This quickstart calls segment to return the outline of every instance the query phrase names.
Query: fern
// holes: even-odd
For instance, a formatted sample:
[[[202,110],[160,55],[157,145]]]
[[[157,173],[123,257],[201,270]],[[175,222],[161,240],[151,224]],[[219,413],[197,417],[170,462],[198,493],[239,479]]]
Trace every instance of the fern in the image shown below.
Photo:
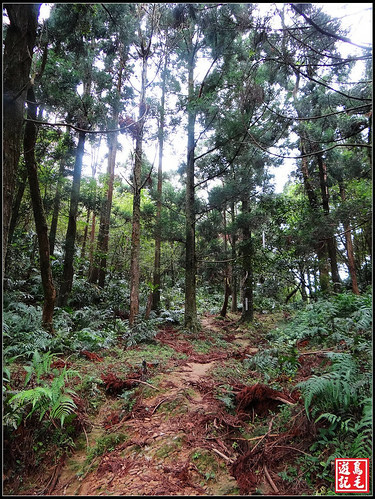
[[[372,407],[372,398],[366,398],[363,402],[363,409],[362,416],[360,420],[354,427],[349,430],[355,437],[351,445],[350,454],[351,455],[361,458],[370,457],[372,456],[372,444],[373,423],[372,418],[373,414]]]
[[[42,355],[37,351],[34,350],[32,360],[29,365],[24,367],[27,373],[25,380],[25,385],[28,384],[33,374],[35,374],[36,378],[36,382],[39,383],[41,376],[51,373],[51,364],[55,358],[55,355],[50,352],[47,352]]]
[[[150,320],[146,320],[138,319],[132,327],[128,327],[123,335],[124,340],[125,340],[128,347],[136,345],[140,343],[152,342],[157,333],[156,325],[158,321]],[[128,325],[128,321],[122,321],[127,325]]]
[[[327,354],[332,360],[331,372],[318,376],[314,375],[306,381],[302,382],[297,385],[303,393],[305,400],[305,410],[309,416],[309,409],[314,399],[314,413],[319,411],[332,412],[335,414],[345,413],[350,407],[356,405],[360,396],[360,388],[363,384],[363,380],[360,375],[356,361],[350,354]]]
[[[35,388],[21,391],[10,398],[8,403],[15,413],[22,407],[26,412],[28,407],[31,403],[31,410],[27,411],[26,419],[32,416],[35,412],[39,412],[39,420],[41,421],[47,413],[50,420],[59,419],[62,427],[66,417],[74,412],[77,407],[72,397],[77,394],[74,391],[66,387],[65,384],[68,379],[79,374],[74,370],[64,368],[60,374],[53,379],[49,387],[46,383],[42,386],[36,386]],[[37,357],[34,356],[35,361]]]

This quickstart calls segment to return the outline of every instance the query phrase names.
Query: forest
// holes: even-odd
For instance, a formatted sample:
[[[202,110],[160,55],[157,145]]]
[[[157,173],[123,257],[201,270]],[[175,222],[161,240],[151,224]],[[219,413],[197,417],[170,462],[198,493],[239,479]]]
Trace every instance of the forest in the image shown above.
[[[3,340],[3,495],[339,495],[348,490],[349,482],[337,479],[336,458],[364,460],[372,457],[372,45],[353,42],[338,3],[336,18],[327,13],[323,4],[172,3],[3,3]],[[372,495],[371,472],[361,469],[351,491]]]

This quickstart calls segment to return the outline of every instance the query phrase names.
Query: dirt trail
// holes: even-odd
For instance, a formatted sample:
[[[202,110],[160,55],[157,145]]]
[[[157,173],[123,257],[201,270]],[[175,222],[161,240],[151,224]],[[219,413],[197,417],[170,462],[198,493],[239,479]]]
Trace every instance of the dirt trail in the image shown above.
[[[83,444],[65,462],[51,495],[223,495],[238,494],[237,482],[230,472],[230,465],[234,460],[236,452],[210,436],[210,427],[214,431],[219,428],[215,415],[219,405],[213,394],[214,382],[210,375],[213,369],[223,363],[223,352],[219,352],[220,359],[209,361],[209,355],[203,356],[201,361],[184,361],[170,372],[163,374],[161,381],[157,386],[158,391],[152,390],[146,385],[139,385],[137,401],[133,409],[131,418],[106,430],[103,424],[113,408],[113,400],[109,398],[101,408],[94,421],[92,431],[81,437]],[[87,463],[87,449],[94,446],[103,436],[125,434],[124,441],[106,452],[93,458],[91,463]],[[202,328],[214,332],[206,318]],[[219,356],[216,350],[213,358]]]
[[[92,422],[92,429],[81,435],[77,447],[60,467],[48,495],[239,495],[238,484],[232,473],[232,466],[238,457],[237,447],[226,437],[239,429],[238,422],[218,396],[218,385],[225,396],[225,381],[218,380],[217,370],[226,369],[230,360],[241,354],[255,353],[257,349],[251,342],[247,330],[236,329],[235,321],[229,326],[220,327],[213,317],[205,317],[202,322],[202,332],[196,336],[196,341],[221,338],[222,342],[207,353],[202,354],[191,350],[194,341],[189,343],[184,335],[172,330],[165,331],[157,337],[158,341],[175,349],[177,353],[182,351],[190,352],[186,360],[171,359],[167,369],[159,373],[154,389],[146,384],[153,379],[137,386],[135,404],[123,419],[108,426],[108,417],[116,411],[121,419],[117,397],[109,395]],[[270,492],[269,484],[265,482],[258,487],[264,495]],[[106,442],[105,446],[100,449],[100,442]]]

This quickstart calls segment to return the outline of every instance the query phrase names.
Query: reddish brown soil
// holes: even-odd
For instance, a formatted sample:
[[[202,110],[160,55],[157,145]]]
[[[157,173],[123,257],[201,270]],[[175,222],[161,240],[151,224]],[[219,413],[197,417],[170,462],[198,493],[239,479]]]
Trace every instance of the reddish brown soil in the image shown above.
[[[277,473],[303,453],[312,434],[312,428],[305,416],[302,406],[296,407],[287,431],[275,434],[272,427],[275,414],[280,406],[296,404],[297,396],[293,397],[286,391],[277,391],[257,382],[251,386],[243,385],[238,378],[232,385],[235,395],[236,409],[231,412],[217,396],[226,390],[213,374],[215,369],[226,364],[226,359],[242,359],[256,352],[258,346],[249,339],[248,330],[233,330],[236,324],[225,321],[218,325],[212,317],[205,317],[203,321],[201,334],[195,336],[194,340],[203,340],[216,332],[225,330],[225,338],[231,339],[231,348],[212,348],[208,354],[197,353],[190,342],[171,328],[165,329],[157,335],[157,341],[189,356],[187,360],[171,359],[164,372],[159,372],[159,380],[155,388],[149,386],[147,377],[138,376],[139,382],[136,392],[136,399],[131,411],[125,415],[116,408],[116,394],[123,389],[135,389],[135,373],[131,382],[112,371],[103,371],[102,376],[107,392],[107,399],[81,437],[83,444],[70,454],[52,462],[47,477],[34,474],[34,482],[13,494],[34,495],[129,495],[251,495],[256,492],[265,495],[290,495],[308,494],[308,487],[283,482]],[[125,435],[121,442],[87,461],[87,451],[106,436]],[[263,418],[261,424],[266,424],[266,430],[260,435],[244,439],[240,430],[250,431],[254,417]]]

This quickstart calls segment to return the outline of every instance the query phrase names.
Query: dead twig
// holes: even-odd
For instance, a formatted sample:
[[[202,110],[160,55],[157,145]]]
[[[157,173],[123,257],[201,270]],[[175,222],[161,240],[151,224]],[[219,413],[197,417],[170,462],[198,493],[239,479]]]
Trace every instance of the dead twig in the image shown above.
[[[268,435],[268,437],[276,437],[280,435],[278,434],[268,434],[267,432],[267,434],[255,437],[249,438],[243,438],[239,437],[235,438],[234,437],[228,438],[231,440],[251,441],[258,440],[263,438]]]
[[[329,349],[325,350],[313,351],[303,352],[299,353],[299,356],[310,355],[325,353],[329,352],[333,352],[338,353],[336,350],[332,350]]]
[[[144,381],[142,381],[138,379],[126,379],[126,381],[133,382],[135,382],[146,385],[158,391],[160,391],[160,389]]]
[[[251,451],[253,452],[256,448],[262,441],[264,439],[269,436],[272,428],[274,418],[273,418],[270,420],[268,432],[260,438],[256,445],[253,447]]]
[[[299,452],[307,456],[312,457],[311,454],[309,454],[297,448],[290,446],[276,445],[272,445],[272,448],[286,448],[294,450]]]
[[[159,406],[165,402],[171,399],[169,398],[164,398],[166,399],[162,399],[154,408],[151,413],[151,415],[153,415]]]
[[[263,469],[266,476],[271,486],[276,494],[280,493],[279,492],[279,491],[272,479],[267,469],[266,465],[263,465]]]
[[[234,461],[234,460],[225,455],[221,452],[215,448],[212,448],[212,450],[227,461],[231,463],[231,465]]]
[[[274,399],[286,404],[291,405],[296,405],[296,403],[291,402],[281,397],[274,397]]]
[[[47,485],[44,491],[45,495],[51,495],[51,494],[55,488],[58,480],[61,473],[62,468],[64,464],[66,455],[64,454],[56,465],[50,480]]]

